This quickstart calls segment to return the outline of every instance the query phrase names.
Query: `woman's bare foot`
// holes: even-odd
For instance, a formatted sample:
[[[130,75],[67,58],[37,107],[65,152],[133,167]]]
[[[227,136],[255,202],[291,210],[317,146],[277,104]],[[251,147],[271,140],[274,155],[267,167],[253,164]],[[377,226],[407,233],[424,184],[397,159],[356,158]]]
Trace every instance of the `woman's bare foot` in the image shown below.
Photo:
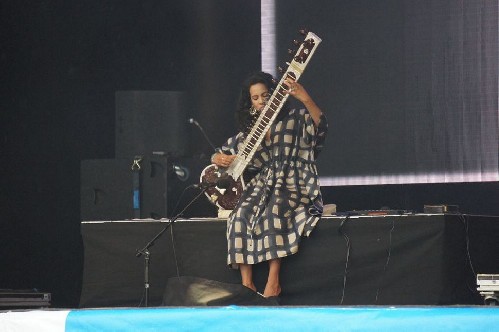
[[[273,285],[267,284],[264,291],[263,296],[266,297],[272,297],[279,296],[281,292],[281,288],[279,284],[275,285]]]
[[[266,297],[273,297],[277,296],[281,293],[281,289],[279,279],[279,274],[281,263],[281,259],[279,258],[269,260],[269,273],[268,277],[263,296]]]
[[[241,264],[243,263],[239,264],[240,274],[241,272],[242,285],[256,292],[257,290],[253,282],[252,273],[252,265],[246,264]]]
[[[247,284],[242,283],[244,284],[242,285],[254,291],[255,292],[257,292],[257,290],[254,284],[253,283]]]

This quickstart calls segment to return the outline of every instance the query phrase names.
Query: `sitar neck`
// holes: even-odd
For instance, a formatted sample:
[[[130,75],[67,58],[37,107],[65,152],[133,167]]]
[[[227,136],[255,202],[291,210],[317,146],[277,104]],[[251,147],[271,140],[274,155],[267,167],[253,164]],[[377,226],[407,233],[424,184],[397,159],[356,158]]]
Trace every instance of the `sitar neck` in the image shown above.
[[[245,139],[242,146],[234,160],[227,170],[227,173],[237,180],[242,174],[254,155],[277,116],[284,105],[289,95],[287,91],[287,86],[283,83],[287,78],[297,81],[299,79],[319,44],[322,40],[318,36],[311,32],[309,32],[290,63],[287,63],[288,67],[268,101],[259,116],[251,130]]]

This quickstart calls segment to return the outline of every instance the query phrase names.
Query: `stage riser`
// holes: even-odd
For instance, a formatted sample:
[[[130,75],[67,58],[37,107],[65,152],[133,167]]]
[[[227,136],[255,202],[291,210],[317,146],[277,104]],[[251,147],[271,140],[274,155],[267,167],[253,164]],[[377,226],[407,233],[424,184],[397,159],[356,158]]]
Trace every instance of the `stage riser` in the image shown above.
[[[489,258],[499,256],[499,245],[494,234],[499,234],[498,218],[491,217],[445,215],[414,215],[351,218],[342,224],[343,218],[323,218],[310,237],[302,240],[299,253],[283,259],[281,278],[283,289],[280,299],[280,305],[432,305],[480,304],[484,301],[476,291],[476,281],[468,263],[469,256],[477,273],[496,273],[494,261]],[[85,250],[84,271],[80,307],[95,307],[138,306],[143,301],[144,283],[144,260],[135,256],[135,250],[141,248],[166,226],[166,222],[151,221],[82,223],[82,233]],[[167,280],[178,275],[197,277],[228,283],[240,283],[239,271],[228,269],[226,265],[226,220],[207,219],[193,220],[181,219],[151,247],[149,306],[161,305]],[[261,291],[265,285],[268,268],[267,264],[258,264],[253,271],[256,287]],[[348,238],[350,246],[349,252],[344,235]],[[345,279],[347,252],[349,261]]]

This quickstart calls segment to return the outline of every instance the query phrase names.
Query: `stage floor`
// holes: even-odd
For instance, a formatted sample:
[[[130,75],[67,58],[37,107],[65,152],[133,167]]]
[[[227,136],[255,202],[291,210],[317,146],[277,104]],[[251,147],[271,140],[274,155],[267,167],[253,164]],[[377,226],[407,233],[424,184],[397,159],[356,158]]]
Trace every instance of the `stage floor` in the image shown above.
[[[363,307],[357,306],[343,307],[257,307],[229,306],[225,307],[174,307],[66,310],[32,310],[0,312],[0,331],[48,331],[52,332],[63,331],[201,331],[268,331],[272,330],[287,331],[392,331],[396,330],[409,331],[494,331],[499,325],[499,307],[485,306],[461,306],[439,307],[431,306],[409,307],[402,306],[392,307],[381,306]]]

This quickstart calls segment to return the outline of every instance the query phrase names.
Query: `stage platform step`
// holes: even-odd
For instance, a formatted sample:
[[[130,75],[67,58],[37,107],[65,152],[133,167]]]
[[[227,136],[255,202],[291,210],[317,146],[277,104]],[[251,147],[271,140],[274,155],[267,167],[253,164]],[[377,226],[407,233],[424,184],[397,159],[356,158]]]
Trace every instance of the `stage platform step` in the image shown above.
[[[45,310],[0,312],[0,325],[2,331],[49,331],[53,332],[98,331],[241,331],[371,331],[494,331],[499,325],[499,307],[485,306],[459,307],[326,307],[251,307],[229,306],[204,308],[198,307],[182,307],[99,309],[71,310]]]

